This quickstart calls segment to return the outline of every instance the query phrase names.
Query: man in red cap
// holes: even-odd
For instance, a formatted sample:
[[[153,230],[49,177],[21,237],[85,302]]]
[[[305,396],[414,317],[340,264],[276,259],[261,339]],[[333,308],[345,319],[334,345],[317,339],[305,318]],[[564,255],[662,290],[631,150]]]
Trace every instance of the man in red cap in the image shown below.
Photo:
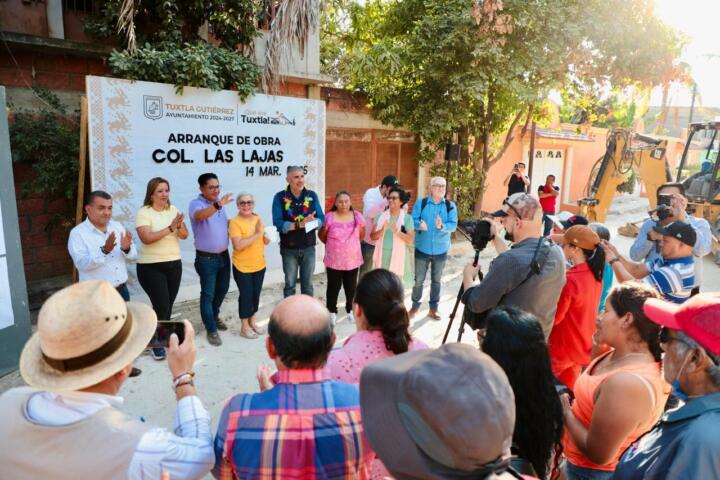
[[[720,478],[720,292],[696,295],[681,305],[655,299],[648,299],[643,307],[648,318],[662,327],[659,340],[664,351],[663,370],[666,381],[671,383],[674,395],[686,403],[678,408],[667,412],[654,428],[626,451],[616,469],[615,479],[667,479],[676,478],[699,479]]]

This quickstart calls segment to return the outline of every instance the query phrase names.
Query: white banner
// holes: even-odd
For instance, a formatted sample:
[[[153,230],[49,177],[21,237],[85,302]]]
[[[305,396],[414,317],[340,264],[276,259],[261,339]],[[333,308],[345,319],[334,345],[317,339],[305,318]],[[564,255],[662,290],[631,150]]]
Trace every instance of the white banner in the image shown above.
[[[289,164],[306,167],[306,187],[316,191],[324,204],[324,185],[325,105],[323,101],[257,94],[241,103],[236,91],[218,91],[186,87],[180,95],[172,85],[87,76],[87,90],[89,113],[89,145],[92,189],[106,190],[113,198],[113,217],[136,235],[134,224],[137,211],[142,206],[148,180],[159,175],[170,181],[170,201],[187,215],[188,203],[199,194],[197,176],[207,172],[217,173],[223,194],[247,191],[255,195],[256,210],[266,225],[272,225],[271,205],[274,194],[286,187],[286,169]],[[182,286],[178,301],[197,295],[199,284],[193,265],[195,254],[192,236],[181,243],[183,262]],[[282,274],[278,243],[272,243],[265,249],[269,267],[265,282],[281,280]],[[229,219],[238,213],[235,204],[226,206]],[[135,294],[140,291],[131,268],[131,287]],[[317,251],[318,266],[322,260],[322,251]],[[188,216],[185,223],[191,229]]]

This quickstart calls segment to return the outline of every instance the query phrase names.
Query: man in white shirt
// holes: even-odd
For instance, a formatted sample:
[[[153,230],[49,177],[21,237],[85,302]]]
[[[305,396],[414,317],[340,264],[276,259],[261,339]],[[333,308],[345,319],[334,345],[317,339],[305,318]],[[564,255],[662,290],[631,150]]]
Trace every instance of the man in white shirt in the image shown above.
[[[128,278],[126,262],[137,259],[137,251],[132,239],[132,234],[126,230],[121,224],[112,220],[112,198],[108,193],[98,190],[90,193],[85,197],[84,206],[87,218],[71,230],[68,242],[68,250],[79,273],[79,280],[104,280],[110,282],[118,291],[125,301],[129,301],[130,297],[126,283]]]
[[[122,412],[123,398],[116,395],[131,371],[133,361],[146,347],[156,331],[157,317],[149,306],[136,302],[125,302],[109,282],[92,280],[74,284],[52,295],[39,311],[37,331],[26,343],[20,359],[20,373],[29,387],[13,388],[0,396],[0,409],[4,414],[0,427],[0,462],[3,477],[18,480],[43,479],[65,480],[88,479],[160,479],[163,473],[174,479],[199,479],[205,477],[215,463],[209,415],[196,395],[193,369],[196,353],[193,327],[186,319],[184,340],[180,343],[175,333],[169,338],[168,363],[171,376],[164,381],[174,390],[177,402],[173,432],[151,426]]]
[[[364,263],[360,268],[359,274],[360,278],[368,271],[372,269],[374,251],[376,242],[371,239],[369,235],[373,232],[374,218],[387,207],[387,202],[386,197],[391,187],[398,184],[397,177],[390,175],[383,178],[379,186],[368,189],[363,196],[363,215],[366,227],[366,233],[365,237],[361,243],[362,254]]]

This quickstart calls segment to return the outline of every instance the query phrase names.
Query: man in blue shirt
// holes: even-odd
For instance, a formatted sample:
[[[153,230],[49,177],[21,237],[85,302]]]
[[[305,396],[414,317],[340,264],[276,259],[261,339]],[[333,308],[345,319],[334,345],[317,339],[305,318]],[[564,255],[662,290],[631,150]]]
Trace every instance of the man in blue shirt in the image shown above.
[[[417,313],[421,304],[423,287],[428,268],[431,267],[430,310],[428,316],[436,321],[441,319],[438,310],[441,286],[441,279],[451,241],[451,233],[456,230],[458,218],[456,205],[451,201],[445,198],[447,184],[443,177],[433,177],[430,182],[431,195],[417,201],[414,206],[412,213],[415,229],[417,233],[415,237],[415,283],[412,293],[412,307],[408,314],[412,319]]]
[[[662,214],[660,220],[649,219],[644,222],[637,237],[630,248],[630,258],[635,261],[653,262],[660,257],[660,241],[661,235],[653,231],[654,226],[665,226],[676,221],[686,222],[692,226],[696,233],[697,240],[692,253],[695,258],[695,275],[698,286],[702,280],[702,257],[710,253],[712,249],[712,234],[710,226],[707,220],[690,215],[686,215],[687,199],[684,195],[684,186],[680,183],[667,183],[660,186],[657,191],[659,205],[661,195],[671,195],[670,208],[666,214]]]
[[[296,286],[298,271],[300,271],[301,293],[306,295],[313,296],[312,276],[315,265],[315,256],[316,234],[324,223],[324,215],[321,203],[315,191],[306,189],[304,185],[305,172],[303,167],[297,166],[288,166],[286,178],[288,185],[286,189],[275,194],[272,205],[272,215],[273,223],[280,235],[280,250],[285,280],[284,297],[296,294]]]
[[[680,306],[657,299],[648,299],[643,307],[646,316],[653,322],[661,326],[659,339],[663,352],[663,371],[665,380],[671,384],[675,396],[685,402],[681,407],[666,412],[654,427],[626,450],[616,468],[614,479],[619,480],[713,479],[720,478],[720,393],[720,331],[717,327],[720,316],[720,293],[698,294]]]

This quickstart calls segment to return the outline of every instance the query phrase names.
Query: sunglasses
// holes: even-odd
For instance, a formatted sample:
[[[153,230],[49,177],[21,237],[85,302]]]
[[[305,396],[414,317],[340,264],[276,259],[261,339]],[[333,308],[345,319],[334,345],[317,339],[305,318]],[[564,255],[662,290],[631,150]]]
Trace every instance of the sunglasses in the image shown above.
[[[249,206],[254,204],[255,202],[251,200],[252,201],[242,201],[238,202],[238,205],[241,206]]]
[[[507,206],[514,212],[516,217],[521,220],[522,220],[522,217],[516,208],[509,203],[507,199],[504,199],[503,202],[503,206]]]

